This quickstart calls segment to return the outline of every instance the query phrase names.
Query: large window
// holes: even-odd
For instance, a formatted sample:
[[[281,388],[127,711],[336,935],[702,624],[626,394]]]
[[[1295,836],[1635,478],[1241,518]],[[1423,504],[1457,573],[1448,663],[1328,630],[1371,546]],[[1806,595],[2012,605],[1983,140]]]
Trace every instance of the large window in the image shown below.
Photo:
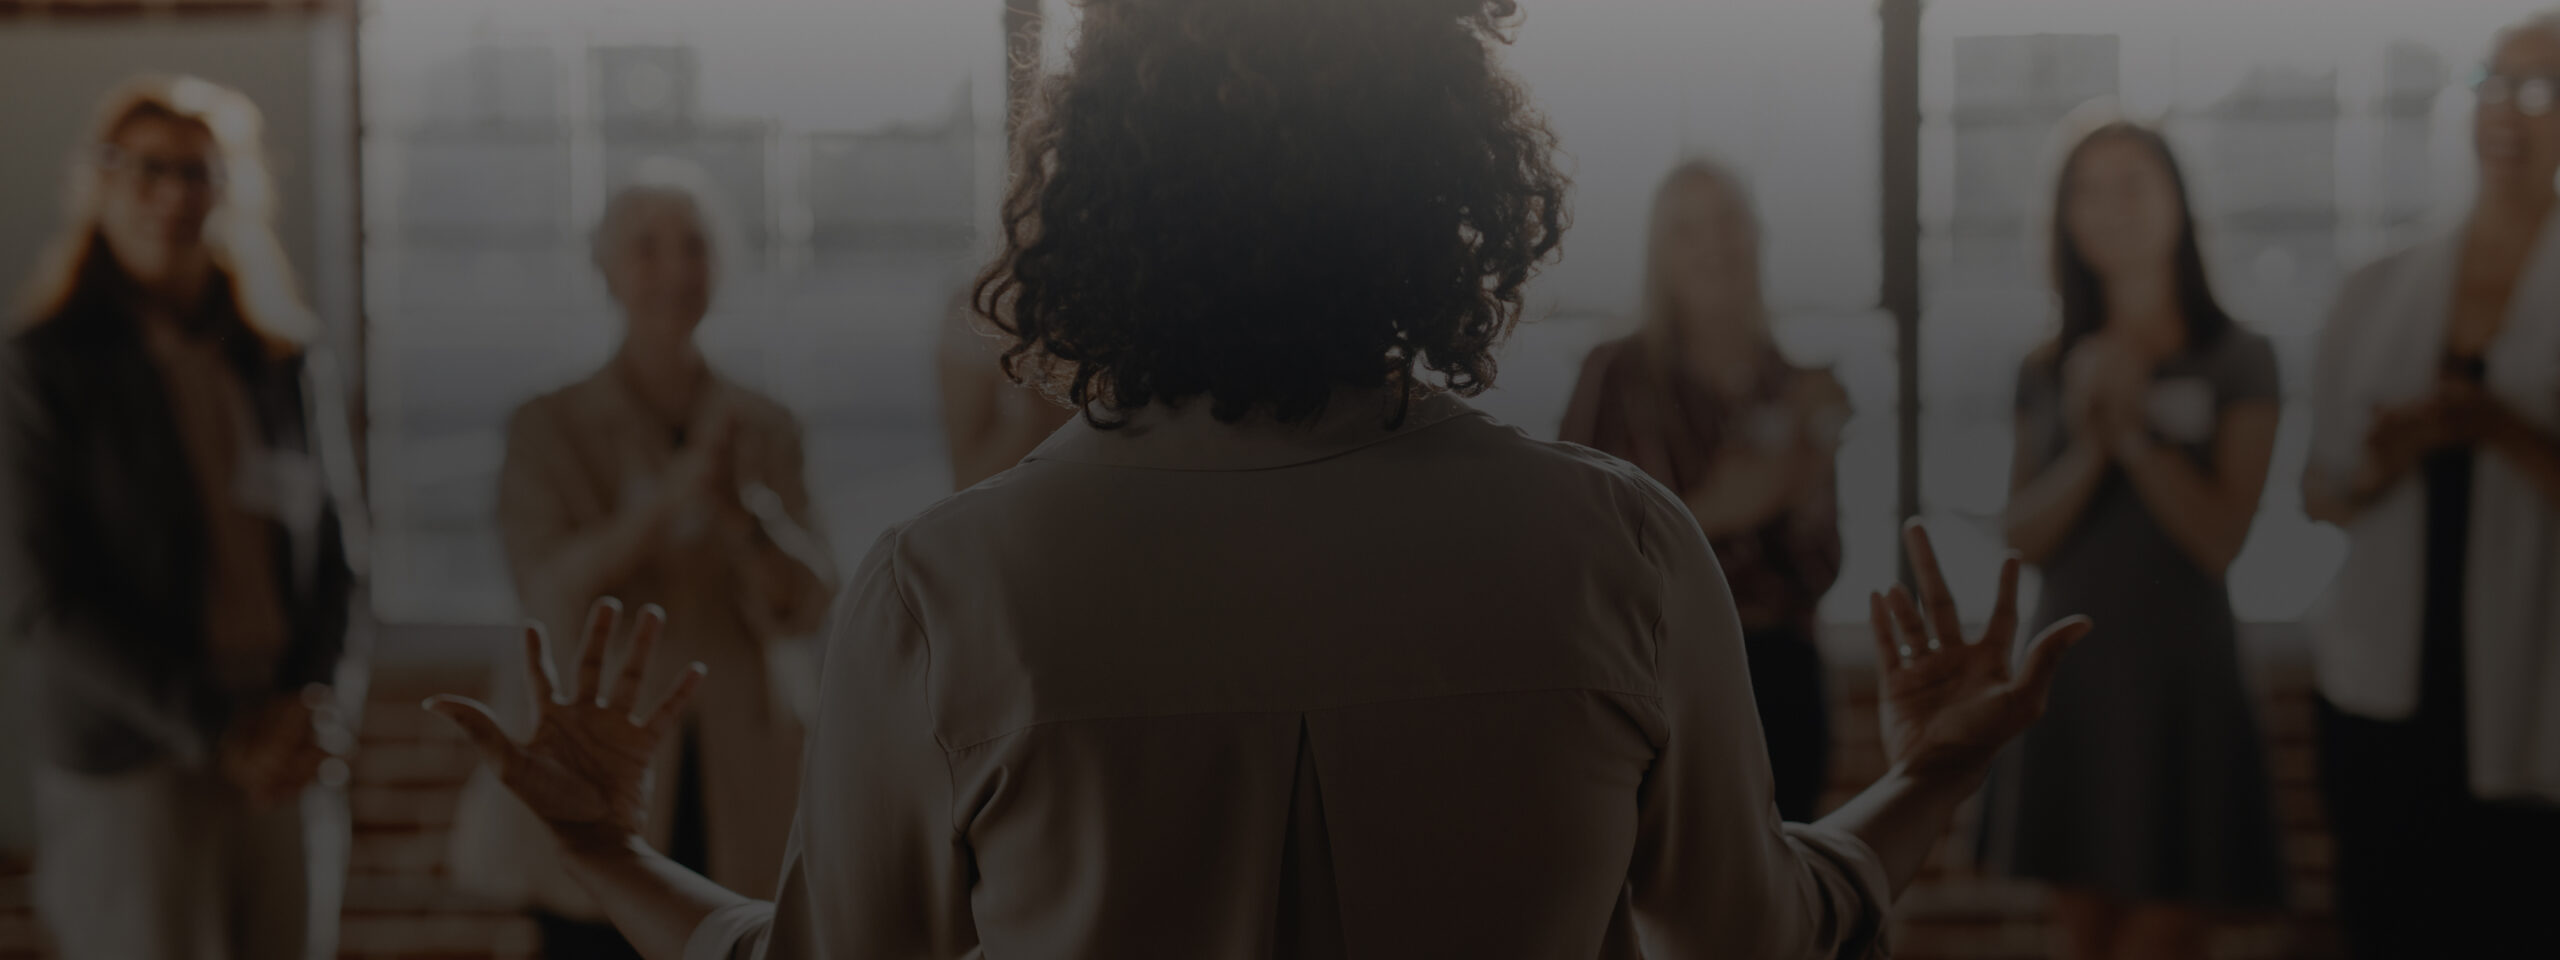
[[[495,621],[513,614],[490,514],[504,416],[517,402],[592,371],[615,341],[616,321],[585,258],[585,232],[606,193],[647,157],[690,159],[721,187],[740,244],[705,340],[726,370],[790,404],[811,428],[813,481],[840,553],[942,493],[945,475],[929,363],[940,302],[984,254],[1002,150],[1002,2],[946,0],[830,5],[754,0],[708,5],[661,0],[383,0],[366,30],[368,285],[381,608],[395,621]],[[2019,360],[2052,329],[2051,302],[2030,238],[2054,121],[2090,97],[2118,96],[2136,116],[2163,117],[2196,182],[2218,287],[2243,319],[2278,342],[2290,400],[2256,535],[2232,575],[2243,617],[2295,619],[2323,587],[2340,551],[2335,534],[2302,520],[2294,486],[2305,447],[2308,360],[2331,289],[2353,264],[2428,231],[2466,196],[2464,77],[2497,29],[2535,0],[2480,0],[2445,9],[2352,1],[1937,0],[1925,8],[1921,491],[1962,594],[1987,597],[2009,472],[2011,391]],[[1688,155],[1715,155],[1749,174],[1768,230],[1767,271],[1781,339],[1799,361],[1838,368],[1858,407],[1841,464],[1848,586],[1885,583],[1894,573],[1895,359],[1892,324],[1878,309],[1878,20],[1871,0],[1740,0],[1717,4],[1584,0],[1568,7],[1531,6],[1506,57],[1531,87],[1570,156],[1576,220],[1562,260],[1543,275],[1486,408],[1543,436],[1556,430],[1584,350],[1632,327],[1650,198],[1661,172]],[[1074,31],[1072,5],[1050,0],[1049,57]],[[1840,590],[1826,609],[1835,620],[1861,617],[1860,589]]]
[[[928,363],[941,299],[983,252],[1001,142],[1002,2],[981,0],[815,5],[775,0],[690,4],[661,0],[383,0],[365,34],[371,353],[382,613],[403,622],[498,622],[515,614],[494,528],[493,501],[505,416],[519,402],[592,371],[615,342],[617,322],[586,259],[585,233],[606,193],[643,158],[671,154],[699,164],[721,188],[742,248],[703,337],[723,369],[787,402],[810,427],[813,482],[839,553],[861,550],[879,528],[933,501],[947,482]],[[1632,327],[1650,198],[1661,173],[1689,154],[1714,154],[1750,172],[1770,233],[1771,293],[1785,344],[1804,362],[1838,365],[1860,406],[1843,466],[1850,582],[1881,583],[1892,571],[1891,326],[1875,311],[1875,17],[1866,0],[1763,0],[1713,5],[1587,0],[1569,8],[1532,6],[1508,53],[1571,154],[1576,221],[1563,258],[1534,287],[1530,322],[1504,353],[1501,386],[1480,405],[1544,437],[1555,434],[1585,350]],[[1049,0],[1048,56],[1057,57],[1074,27],[1072,5]]]
[[[2034,251],[2037,209],[2052,189],[2047,150],[2057,119],[2089,99],[2112,95],[2134,117],[2163,120],[2194,183],[2216,287],[2235,314],[2277,343],[2288,398],[2273,470],[2253,537],[2231,574],[2234,599],[2244,620],[2297,619],[2326,584],[2340,557],[2341,540],[2303,518],[2296,486],[2307,447],[2310,358],[2338,279],[2360,262],[2439,227],[2467,199],[2469,97],[2461,86],[2498,29],[2535,5],[2529,0],[2475,0],[2459,4],[2405,4],[2343,0],[2157,0],[2136,4],[2098,0],[1937,0],[1926,12],[1925,143],[1924,500],[1961,591],[1979,603],[1988,596],[2011,457],[2011,392],[2021,358],[2053,332],[2053,305]]]
[[[494,527],[494,494],[506,416],[517,403],[593,372],[617,340],[619,323],[587,258],[587,232],[607,194],[650,158],[676,157],[700,169],[717,190],[732,236],[719,297],[700,336],[722,370],[793,408],[808,430],[811,480],[838,553],[861,551],[878,528],[933,501],[947,486],[929,362],[942,302],[967,267],[1001,146],[1002,31],[995,1],[814,4],[769,0],[690,3],[667,0],[385,0],[374,7],[364,39],[370,348],[380,613],[400,622],[503,622],[516,614]]]

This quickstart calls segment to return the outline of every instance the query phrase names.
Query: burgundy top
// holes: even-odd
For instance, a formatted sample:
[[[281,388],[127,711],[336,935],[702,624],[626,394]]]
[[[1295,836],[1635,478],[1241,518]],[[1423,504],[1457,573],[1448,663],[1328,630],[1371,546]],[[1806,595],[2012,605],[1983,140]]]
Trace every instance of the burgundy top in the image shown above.
[[[1686,500],[1705,482],[1720,452],[1746,444],[1783,444],[1803,439],[1795,425],[1764,420],[1764,414],[1782,409],[1787,392],[1805,377],[1823,375],[1795,367],[1772,348],[1765,356],[1766,369],[1748,406],[1732,404],[1706,383],[1651,360],[1640,341],[1628,338],[1601,344],[1587,357],[1560,437],[1632,462]],[[1811,633],[1819,603],[1838,578],[1842,561],[1834,464],[1826,457],[1814,485],[1795,504],[1748,533],[1711,539],[1714,551],[1733,592],[1745,628],[1798,627]]]

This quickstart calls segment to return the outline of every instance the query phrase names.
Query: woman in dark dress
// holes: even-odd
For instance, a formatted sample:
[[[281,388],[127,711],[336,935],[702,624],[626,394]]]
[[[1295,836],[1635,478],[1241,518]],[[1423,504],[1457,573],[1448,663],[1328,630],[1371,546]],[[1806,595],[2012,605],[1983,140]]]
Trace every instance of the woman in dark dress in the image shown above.
[[[2023,741],[1994,801],[1990,835],[1994,865],[2050,884],[2063,958],[2192,957],[2205,955],[2212,912],[2281,907],[2285,888],[2263,748],[2240,663],[2225,574],[2247,538],[2269,469],[2280,399],[2274,355],[2266,339],[2237,327],[2209,290],[2182,175],[2164,138],[2148,128],[2111,121],[2076,141],[2062,167],[2050,241],[2062,316],[2061,336],[2027,360],[2017,390],[2017,442],[2006,538],[2044,577],[2037,623],[2083,614],[2098,622],[2083,657],[2063,669],[2054,709]]]
[[[1732,589],[1745,629],[1752,684],[1776,779],[1780,811],[1788,821],[1809,822],[1817,815],[1828,767],[1829,725],[1821,656],[1814,640],[1818,605],[1838,577],[1842,558],[1833,456],[1848,411],[1845,392],[1830,373],[1794,367],[1776,348],[1761,293],[1758,224],[1740,180],[1715,162],[1690,161],[1669,173],[1656,196],[1641,328],[1636,335],[1596,347],[1586,360],[1561,437],[1629,460],[1681,497],[1708,536]]]

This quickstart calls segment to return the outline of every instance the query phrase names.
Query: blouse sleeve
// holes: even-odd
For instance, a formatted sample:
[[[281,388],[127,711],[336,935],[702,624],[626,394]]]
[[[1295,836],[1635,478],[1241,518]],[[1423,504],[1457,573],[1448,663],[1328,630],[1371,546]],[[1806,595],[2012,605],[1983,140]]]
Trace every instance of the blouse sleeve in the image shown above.
[[[972,859],[957,825],[949,771],[930,716],[931,645],[904,597],[897,567],[901,529],[892,529],[871,549],[836,608],[821,669],[822,692],[803,779],[798,820],[775,902],[743,905],[708,917],[690,940],[685,960],[848,960],[873,957],[952,958],[970,955],[978,943],[969,902]]]
[[[1647,551],[1662,574],[1655,657],[1659,712],[1657,758],[1638,795],[1639,836],[1629,882],[1635,918],[1648,955],[1675,958],[1731,956],[1791,960],[1882,956],[1891,894],[1881,862],[1863,842],[1838,830],[1782,822],[1774,803],[1774,783],[1752,694],[1734,601],[1705,539],[1668,491],[1649,481],[1641,481]]]
[[[762,536],[756,539],[762,562],[742,565],[752,615],[764,636],[805,637],[822,628],[836,584],[836,567],[818,521],[812,495],[807,484],[803,432],[796,419],[777,409],[771,414],[759,466],[763,481],[782,516],[764,516],[765,509],[754,510],[762,519]]]

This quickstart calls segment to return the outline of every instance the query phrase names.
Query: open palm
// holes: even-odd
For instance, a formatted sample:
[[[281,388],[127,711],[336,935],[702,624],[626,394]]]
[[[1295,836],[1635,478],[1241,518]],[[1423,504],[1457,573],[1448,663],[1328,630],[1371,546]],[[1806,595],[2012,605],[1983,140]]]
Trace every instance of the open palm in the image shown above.
[[[2013,554],[2002,567],[1996,604],[1980,638],[1967,639],[1926,530],[1915,522],[1905,529],[1905,543],[1922,597],[1919,602],[1899,585],[1886,594],[1870,594],[1871,616],[1881,664],[1880,712],[1889,760],[1915,770],[1972,770],[1988,763],[1998,750],[2041,717],[2063,652],[2093,629],[2090,620],[2078,616],[2058,622],[2031,641],[2024,661],[2013,668],[2013,647],[2017,629],[2016,592],[2022,562]]]
[[[706,672],[701,663],[692,664],[654,708],[639,713],[634,705],[665,615],[653,605],[641,611],[609,688],[602,684],[606,655],[622,615],[619,603],[607,597],[591,610],[573,682],[562,691],[546,651],[545,630],[536,622],[524,632],[526,667],[538,714],[529,740],[519,744],[507,736],[486,706],[465,698],[440,695],[424,706],[458,725],[512,793],[563,837],[616,842],[638,834],[646,822],[652,759]]]

